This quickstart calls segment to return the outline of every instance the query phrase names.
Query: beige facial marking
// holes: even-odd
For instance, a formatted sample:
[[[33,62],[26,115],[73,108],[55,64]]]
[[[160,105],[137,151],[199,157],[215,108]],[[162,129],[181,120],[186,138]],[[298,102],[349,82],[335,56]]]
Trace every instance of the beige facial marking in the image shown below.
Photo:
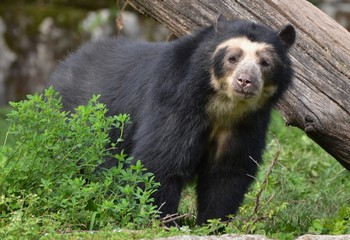
[[[207,111],[213,123],[228,127],[240,119],[247,113],[257,109],[264,105],[268,98],[274,94],[276,90],[276,86],[265,86],[263,76],[262,66],[260,66],[261,61],[266,61],[272,64],[276,61],[278,61],[278,57],[272,45],[265,43],[251,41],[245,37],[241,37],[239,38],[232,38],[218,45],[213,55],[213,58],[221,49],[225,49],[225,56],[223,60],[224,76],[217,78],[212,69],[211,76],[211,83],[216,92],[216,93],[209,102],[207,106]],[[261,76],[257,76],[262,82],[258,89],[257,94],[248,99],[243,99],[236,97],[236,93],[231,87],[234,80],[236,71],[242,67],[250,64],[253,64],[257,66],[259,72],[256,73]],[[233,55],[233,60],[238,60],[234,64],[230,61]]]
[[[272,45],[266,43],[256,42],[250,41],[248,38],[244,37],[241,37],[237,38],[233,38],[228,40],[224,42],[219,45],[218,46],[215,51],[214,54],[215,55],[217,51],[221,50],[219,49],[227,48],[228,51],[234,51],[235,48],[239,48],[243,51],[244,55],[244,58],[252,59],[256,59],[258,56],[257,52],[258,53],[260,52],[273,51],[273,48],[274,49]]]
[[[229,69],[223,77],[219,79],[215,77],[212,71],[211,78],[211,83],[214,89],[218,91],[223,90],[228,90],[221,87],[224,86],[226,87],[230,86],[234,78],[233,77],[235,72],[230,63],[229,58],[233,56],[237,56],[238,65],[241,64],[246,64],[250,62],[256,64],[260,63],[260,56],[269,56],[269,53],[273,54],[274,50],[273,46],[266,43],[254,42],[245,37],[239,37],[230,39],[220,44],[216,49],[213,55],[214,56],[222,49],[226,48],[227,53],[224,59],[223,63],[225,69]],[[227,96],[233,98],[235,94],[231,91],[226,91]]]

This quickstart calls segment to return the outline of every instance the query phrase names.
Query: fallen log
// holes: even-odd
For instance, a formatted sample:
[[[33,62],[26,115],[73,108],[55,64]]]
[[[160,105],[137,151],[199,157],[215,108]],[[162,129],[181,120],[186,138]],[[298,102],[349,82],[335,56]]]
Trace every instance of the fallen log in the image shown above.
[[[264,23],[276,29],[289,22],[297,28],[297,44],[293,47],[291,54],[295,72],[294,83],[278,104],[277,108],[284,118],[287,124],[298,127],[343,165],[350,172],[350,33],[340,25],[317,8],[305,0],[268,0],[264,1],[226,0],[220,1],[200,0],[130,0],[128,2],[137,10],[155,19],[169,28],[175,35],[179,36],[211,23],[220,12],[229,19],[242,18]]]

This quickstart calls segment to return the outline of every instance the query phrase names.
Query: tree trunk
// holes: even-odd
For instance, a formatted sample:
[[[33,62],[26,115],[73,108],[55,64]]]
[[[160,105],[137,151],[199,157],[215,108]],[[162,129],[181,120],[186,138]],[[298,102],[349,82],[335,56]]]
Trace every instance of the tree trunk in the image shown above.
[[[208,0],[129,0],[130,4],[139,11],[153,18],[167,26],[175,35],[179,36],[211,23],[220,12],[229,19],[236,18],[242,18],[264,23],[276,29],[289,22],[295,26],[297,31],[297,42],[291,51],[292,60],[295,71],[295,77],[293,85],[278,104],[277,108],[284,117],[288,125],[296,126],[304,131],[311,138],[341,163],[350,172],[350,33],[345,29],[317,8],[305,0],[267,0],[263,1],[255,0],[250,1],[242,0],[222,0],[218,1]]]

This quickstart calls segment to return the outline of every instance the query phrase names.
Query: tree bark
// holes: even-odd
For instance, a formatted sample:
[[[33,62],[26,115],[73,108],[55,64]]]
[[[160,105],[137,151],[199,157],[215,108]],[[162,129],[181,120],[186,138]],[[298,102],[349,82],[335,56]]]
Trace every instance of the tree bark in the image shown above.
[[[255,0],[248,1],[244,0],[222,0],[218,1],[208,0],[129,0],[130,4],[139,11],[153,18],[167,26],[175,35],[179,36],[211,23],[219,13],[224,14],[228,19],[241,18],[263,23],[277,29],[289,22],[295,26],[297,31],[297,42],[290,53],[295,71],[295,77],[292,86],[277,105],[277,108],[283,116],[287,124],[300,128],[311,138],[341,163],[350,172],[350,33],[320,10],[305,0],[267,0],[263,1]]]

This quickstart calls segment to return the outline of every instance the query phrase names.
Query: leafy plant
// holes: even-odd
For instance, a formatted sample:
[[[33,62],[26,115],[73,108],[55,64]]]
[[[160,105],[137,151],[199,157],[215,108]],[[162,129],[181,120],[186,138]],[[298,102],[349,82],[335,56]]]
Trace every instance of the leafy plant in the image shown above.
[[[28,100],[17,103],[11,103],[13,110],[7,115],[11,124],[7,135],[14,136],[16,140],[13,145],[4,144],[0,149],[0,238],[16,238],[25,236],[29,238],[52,232],[69,232],[73,230],[88,230],[107,229],[117,227],[126,227],[141,228],[149,225],[158,213],[151,196],[156,190],[159,184],[154,181],[154,176],[146,171],[140,161],[134,161],[122,151],[118,154],[112,154],[117,148],[117,143],[122,140],[122,135],[125,124],[129,122],[129,116],[124,114],[116,116],[106,116],[107,110],[104,104],[98,102],[98,96],[93,96],[87,105],[78,107],[74,113],[62,111],[62,106],[59,95],[51,88],[41,95],[37,94],[28,96]],[[96,167],[106,159],[112,157],[117,158],[118,165],[110,169],[96,172]],[[119,128],[120,136],[117,142],[110,144],[109,133],[110,128]],[[112,146],[106,149],[108,145]]]
[[[308,231],[311,233],[316,234],[335,234],[333,235],[342,234],[350,234],[350,207],[346,206],[343,206],[337,213],[334,217],[317,219],[313,220],[310,227]]]

